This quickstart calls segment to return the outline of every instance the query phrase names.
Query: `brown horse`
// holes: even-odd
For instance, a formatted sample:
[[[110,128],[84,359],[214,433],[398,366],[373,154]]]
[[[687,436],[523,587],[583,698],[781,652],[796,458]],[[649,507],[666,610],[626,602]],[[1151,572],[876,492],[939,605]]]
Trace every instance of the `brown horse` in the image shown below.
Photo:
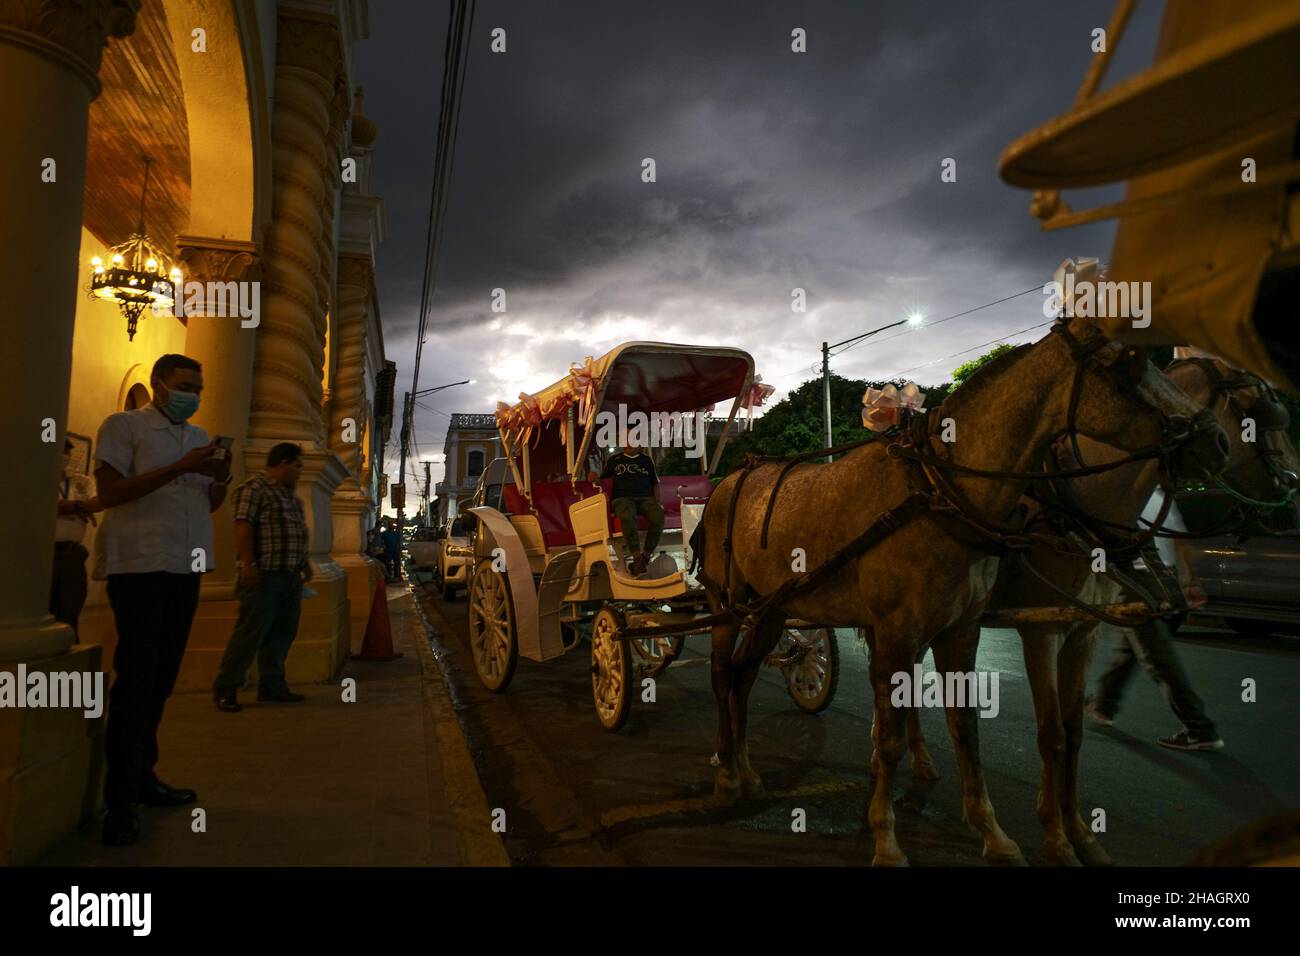
[[[786,618],[800,618],[831,626],[862,627],[871,649],[870,677],[874,690],[875,787],[869,811],[877,865],[903,865],[907,861],[895,838],[891,790],[897,765],[905,748],[904,713],[890,701],[894,674],[909,673],[919,651],[930,644],[939,670],[972,672],[978,635],[976,624],[993,590],[1000,558],[932,510],[923,510],[815,588],[762,607],[738,649],[739,621],[733,618],[712,628],[712,678],[719,709],[719,745],[715,792],[723,801],[762,794],[762,780],[750,765],[746,739],[748,697],[759,666],[781,636]],[[1169,445],[1171,430],[1181,429],[1185,438],[1178,453],[1180,472],[1213,474],[1226,458],[1226,438],[1212,419],[1151,366],[1143,354],[1106,340],[1092,320],[1075,319],[1055,324],[1051,335],[993,361],[928,417],[934,426],[924,440],[926,449],[960,467],[1021,473],[1037,468],[1052,441],[1068,428],[1129,451]],[[859,446],[832,464],[795,466],[775,490],[781,467],[770,463],[728,476],[713,493],[693,543],[713,613],[776,591],[801,574],[794,567],[814,569],[830,560],[881,515],[926,487],[915,464],[891,453],[894,441]],[[978,762],[977,716],[973,707],[949,706],[946,713],[961,767],[965,818],[983,836],[985,857],[993,861],[1024,862],[1017,846],[998,826]],[[1028,479],[967,476],[952,477],[949,495],[963,498],[962,510],[987,525],[1014,527]],[[773,492],[780,491],[763,547],[763,526]]]
[[[1044,855],[1049,863],[1060,865],[1109,865],[1110,859],[1078,811],[1078,762],[1082,736],[1084,692],[1101,621],[1091,621],[1019,625],[1035,710],[1042,774],[1036,811],[1044,829]],[[1210,360],[1182,360],[1171,365],[1166,375],[1201,408],[1213,410],[1232,447],[1221,477],[1239,493],[1259,501],[1277,500],[1297,486],[1300,461],[1287,435],[1287,411],[1257,378]],[[1134,528],[1159,479],[1155,462],[1131,465],[1069,482],[1068,495],[1076,510],[1122,528]],[[1090,560],[1067,556],[1044,548],[1034,548],[1028,557],[1035,569],[1064,590],[1095,606],[1122,601],[1122,590],[1111,577],[1092,573]],[[1000,572],[989,609],[1061,605],[1059,594],[1009,561]],[[908,713],[908,741],[915,776],[933,777],[933,765],[914,709]],[[1083,438],[1081,445],[1085,461],[1092,464],[1122,457],[1114,449]],[[1244,418],[1254,422],[1257,441],[1243,442]]]

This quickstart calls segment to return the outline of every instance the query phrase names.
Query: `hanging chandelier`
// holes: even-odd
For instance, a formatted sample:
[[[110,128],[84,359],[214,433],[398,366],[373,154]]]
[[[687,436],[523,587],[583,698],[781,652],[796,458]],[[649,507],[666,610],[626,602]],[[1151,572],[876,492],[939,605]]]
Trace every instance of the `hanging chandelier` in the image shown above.
[[[152,159],[146,157],[138,226],[126,241],[109,249],[104,259],[96,255],[89,260],[92,268],[90,296],[116,303],[127,320],[128,339],[133,340],[140,316],[146,307],[152,307],[156,313],[173,308],[182,277],[181,273],[148,237],[145,231],[145,207]]]

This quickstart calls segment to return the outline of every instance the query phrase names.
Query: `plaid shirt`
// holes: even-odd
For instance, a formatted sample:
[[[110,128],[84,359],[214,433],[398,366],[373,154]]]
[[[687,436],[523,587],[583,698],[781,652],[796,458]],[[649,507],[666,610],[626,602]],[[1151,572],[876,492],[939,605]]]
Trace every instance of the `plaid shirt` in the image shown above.
[[[250,522],[254,528],[257,562],[260,570],[277,571],[297,571],[308,563],[308,533],[302,504],[292,490],[280,487],[263,474],[250,479],[239,486],[235,493],[234,518]]]

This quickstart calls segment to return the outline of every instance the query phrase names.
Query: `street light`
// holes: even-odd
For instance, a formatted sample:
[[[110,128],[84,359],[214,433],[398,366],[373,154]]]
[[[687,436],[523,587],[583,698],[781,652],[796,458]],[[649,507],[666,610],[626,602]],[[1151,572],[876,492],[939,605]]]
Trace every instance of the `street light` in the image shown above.
[[[913,328],[919,328],[923,323],[923,316],[917,311],[913,311],[905,318],[833,344],[822,343],[823,412],[824,422],[824,447],[828,449],[832,447],[831,410],[829,359],[831,349],[855,344],[876,334],[905,324]],[[828,455],[825,460],[829,464],[832,457]]]
[[[470,379],[405,393],[400,446],[399,485],[403,490],[402,505],[397,508],[397,524],[400,532],[404,519],[405,487],[405,475],[410,436],[412,425],[414,400],[451,387],[476,384],[476,380]]]

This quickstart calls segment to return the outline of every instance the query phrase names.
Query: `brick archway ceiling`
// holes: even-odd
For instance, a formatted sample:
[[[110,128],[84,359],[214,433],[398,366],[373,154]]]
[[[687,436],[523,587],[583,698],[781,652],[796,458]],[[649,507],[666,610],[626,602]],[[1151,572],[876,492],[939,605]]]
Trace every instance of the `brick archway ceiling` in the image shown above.
[[[166,254],[172,254],[175,236],[185,231],[190,217],[190,165],[189,136],[184,96],[175,52],[161,0],[144,0],[132,36],[107,43],[99,76],[104,90],[90,108],[83,220],[85,227],[107,246],[126,240],[137,224],[145,155],[152,157],[145,229]]]

